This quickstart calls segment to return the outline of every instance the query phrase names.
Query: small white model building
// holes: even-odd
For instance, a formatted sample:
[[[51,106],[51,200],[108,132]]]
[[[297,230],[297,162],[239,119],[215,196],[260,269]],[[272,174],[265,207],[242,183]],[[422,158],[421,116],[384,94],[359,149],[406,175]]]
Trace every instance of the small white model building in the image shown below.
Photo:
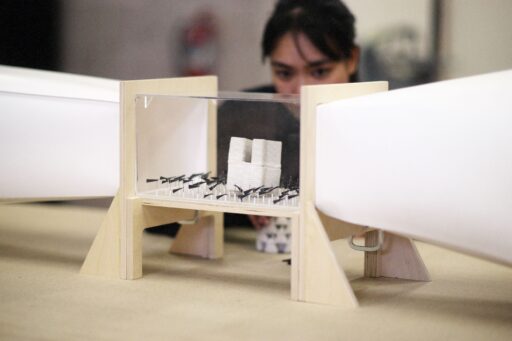
[[[231,137],[228,158],[228,162],[227,185],[229,189],[235,189],[235,184],[245,190],[261,186],[268,187],[278,186],[280,181],[281,171],[281,159],[282,143],[279,141],[275,141],[260,139],[256,139],[252,140],[239,137]]]

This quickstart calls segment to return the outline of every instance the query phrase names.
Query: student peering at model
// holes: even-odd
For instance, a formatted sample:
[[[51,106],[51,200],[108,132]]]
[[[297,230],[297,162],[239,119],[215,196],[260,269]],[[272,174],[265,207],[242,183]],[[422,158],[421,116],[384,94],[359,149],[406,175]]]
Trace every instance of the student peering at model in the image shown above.
[[[281,0],[276,3],[274,10],[265,27],[262,42],[262,56],[264,61],[268,60],[271,69],[272,79],[272,86],[250,89],[256,92],[261,91],[276,92],[282,94],[299,94],[301,85],[330,84],[352,82],[356,81],[360,50],[355,43],[355,17],[343,2],[337,0]],[[250,216],[251,223],[259,230],[269,223],[269,218],[261,216]]]
[[[277,2],[273,13],[266,25],[263,36],[262,44],[263,60],[269,59],[272,75],[272,81],[276,92],[284,94],[299,94],[301,85],[344,83],[356,80],[356,75],[359,57],[359,49],[355,43],[355,18],[347,7],[338,0],[282,0]]]

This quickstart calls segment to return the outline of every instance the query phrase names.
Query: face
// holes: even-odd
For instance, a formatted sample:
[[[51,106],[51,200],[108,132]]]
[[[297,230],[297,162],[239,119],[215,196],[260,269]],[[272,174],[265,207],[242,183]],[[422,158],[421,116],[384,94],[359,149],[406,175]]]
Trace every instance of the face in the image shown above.
[[[270,59],[272,75],[272,80],[278,93],[285,94],[298,94],[302,85],[345,83],[349,81],[350,76],[357,70],[358,56],[358,50],[355,49],[350,59],[339,61],[334,61],[330,59],[317,49],[307,37],[302,32],[297,35],[295,41],[291,32],[288,32],[279,40],[275,48],[270,55]]]

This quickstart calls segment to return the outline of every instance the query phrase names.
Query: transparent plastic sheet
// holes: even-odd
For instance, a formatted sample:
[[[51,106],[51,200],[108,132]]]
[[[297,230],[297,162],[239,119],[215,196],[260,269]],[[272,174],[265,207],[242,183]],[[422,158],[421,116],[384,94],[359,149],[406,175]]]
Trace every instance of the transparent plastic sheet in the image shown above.
[[[141,94],[136,97],[137,188],[138,196],[169,200],[218,201],[240,204],[298,207],[299,193],[299,163],[300,147],[299,98],[295,96],[284,96],[272,94],[222,92],[216,97],[188,97]],[[236,140],[247,148],[236,152]]]

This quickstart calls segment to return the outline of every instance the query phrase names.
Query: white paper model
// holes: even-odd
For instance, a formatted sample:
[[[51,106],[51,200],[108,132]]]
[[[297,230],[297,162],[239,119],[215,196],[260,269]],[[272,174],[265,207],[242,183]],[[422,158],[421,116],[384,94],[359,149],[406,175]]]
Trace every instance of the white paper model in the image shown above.
[[[281,159],[282,143],[279,141],[274,141],[259,139],[252,140],[238,137],[231,137],[228,159],[228,164],[227,185],[229,189],[235,189],[235,185],[245,189],[253,188],[261,186],[270,187],[279,185],[281,172]]]
[[[4,66],[0,67],[0,200],[23,199],[69,199],[108,196],[116,195],[119,185],[119,81],[55,72]]]
[[[324,104],[317,109],[316,182],[316,206],[327,215],[356,224],[381,228],[387,231],[447,246],[476,255],[512,265],[512,135],[510,131],[512,124],[512,70],[429,84]]]

